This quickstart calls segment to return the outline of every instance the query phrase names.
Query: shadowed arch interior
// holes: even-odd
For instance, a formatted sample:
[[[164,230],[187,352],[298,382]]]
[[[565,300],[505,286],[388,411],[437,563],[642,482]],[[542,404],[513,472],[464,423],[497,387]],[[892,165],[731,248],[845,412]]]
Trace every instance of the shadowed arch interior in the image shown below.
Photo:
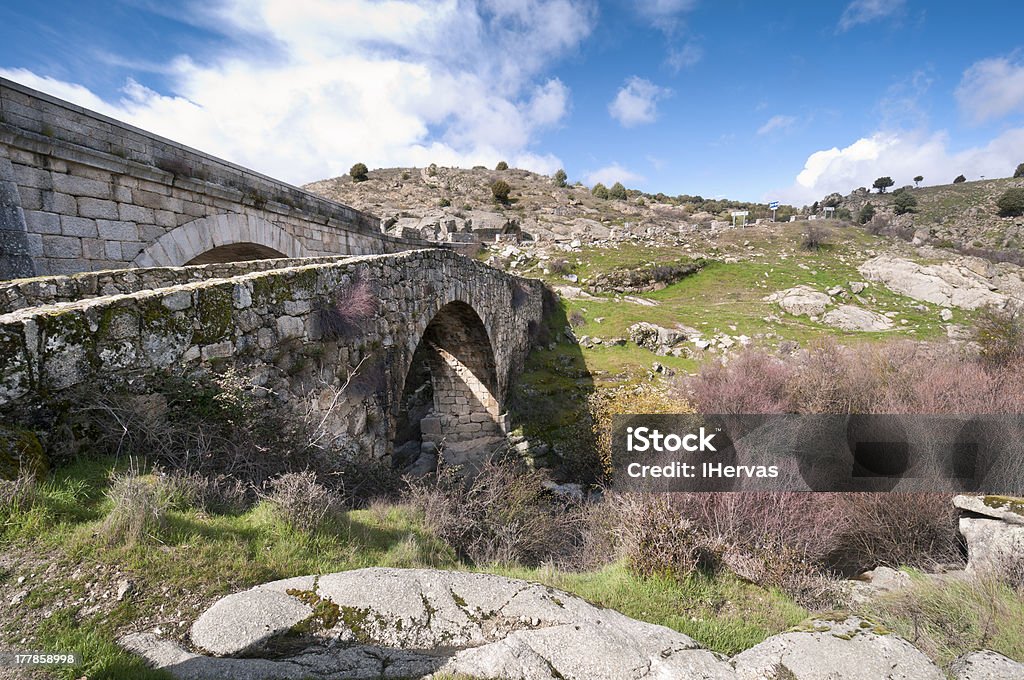
[[[198,255],[184,264],[189,265],[196,265],[218,263],[239,262],[263,259],[284,258],[286,254],[269,247],[254,243],[243,242],[215,247]]]
[[[413,357],[399,404],[395,436],[395,465],[401,467],[428,467],[436,462],[435,452],[439,450],[449,465],[474,464],[491,452],[503,436],[500,424],[500,405],[497,400],[497,379],[494,355],[486,329],[476,312],[466,303],[454,302],[446,305],[437,313],[425,330]]]

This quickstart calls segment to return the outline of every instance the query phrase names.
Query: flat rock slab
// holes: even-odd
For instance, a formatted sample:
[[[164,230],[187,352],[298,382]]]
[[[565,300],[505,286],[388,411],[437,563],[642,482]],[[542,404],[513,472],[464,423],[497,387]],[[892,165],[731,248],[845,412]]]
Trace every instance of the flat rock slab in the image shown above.
[[[954,680],[1024,680],[1024,664],[1019,663],[991,650],[981,650],[964,655],[952,664],[951,671]]]
[[[178,678],[240,678],[251,680],[278,678],[320,678],[338,680],[423,677],[435,673],[527,680],[649,678],[736,679],[726,658],[704,649],[687,636],[664,627],[637,621],[617,612],[597,607],[575,596],[534,583],[494,575],[419,569],[372,568],[272,582],[219,600],[197,619],[190,632],[196,652],[149,634],[135,634],[121,640],[122,645]]]
[[[831,296],[806,285],[799,285],[794,287],[773,293],[763,298],[765,301],[777,303],[784,311],[795,316],[820,316],[832,302]]]
[[[1002,496],[985,496],[959,495],[954,498],[953,503],[956,508],[987,517],[1002,520],[1011,524],[1024,525],[1024,498],[1017,498]]]
[[[782,678],[801,680],[944,680],[946,676],[930,659],[906,640],[878,629],[873,623],[851,616],[843,622],[813,621],[807,626],[807,630],[776,635],[734,657],[733,662],[739,680],[760,680]]]

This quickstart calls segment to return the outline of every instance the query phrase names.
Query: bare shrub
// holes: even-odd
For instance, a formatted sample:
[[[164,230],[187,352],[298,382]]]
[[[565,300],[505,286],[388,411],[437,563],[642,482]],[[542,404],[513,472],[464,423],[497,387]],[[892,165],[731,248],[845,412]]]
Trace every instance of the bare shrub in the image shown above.
[[[578,514],[563,501],[557,500],[544,489],[542,475],[524,470],[521,463],[513,460],[491,460],[484,464],[473,478],[463,478],[450,468],[443,468],[434,480],[409,481],[407,500],[421,511],[429,529],[448,544],[463,558],[477,564],[517,564],[533,565],[571,555],[577,534]]]
[[[686,516],[683,506],[669,494],[622,494],[611,497],[608,502],[617,518],[614,532],[622,553],[632,571],[646,576],[663,575],[679,578],[687,576],[700,569],[712,571],[718,566],[725,546],[715,542]]]
[[[194,472],[174,470],[169,472],[163,472],[186,506],[200,508],[206,512],[226,514],[237,514],[246,510],[255,498],[255,491],[239,479],[223,475],[207,476]]]
[[[762,352],[745,349],[726,365],[719,362],[710,362],[704,365],[698,375],[679,384],[680,392],[690,397],[698,411],[707,414],[755,414],[786,413],[789,407],[788,383],[791,378],[791,369],[783,362]]]
[[[329,301],[319,306],[317,315],[321,336],[325,339],[348,339],[362,335],[366,329],[367,322],[373,318],[378,308],[378,300],[369,282],[362,276],[354,275],[349,284],[337,290]]]
[[[547,266],[548,270],[553,274],[560,275],[564,275],[570,273],[572,268],[571,264],[566,260],[562,258],[553,258],[548,261]]]
[[[573,310],[569,317],[569,323],[571,327],[576,328],[583,326],[586,322],[586,319],[582,312],[578,310]]]
[[[113,474],[105,494],[114,505],[102,524],[102,531],[109,542],[134,545],[147,539],[157,537],[166,525],[168,511],[172,509],[177,495],[177,489],[159,476],[140,475],[134,467],[127,471]]]
[[[997,367],[1009,365],[1024,360],[1024,310],[1019,306],[1011,306],[1002,310],[991,307],[984,309],[975,321],[976,341],[980,347],[980,356],[987,365]]]
[[[813,251],[819,250],[828,245],[828,238],[830,234],[826,228],[810,221],[805,229],[801,245],[803,249]]]
[[[271,480],[268,484],[270,492],[264,495],[264,499],[273,506],[278,515],[289,525],[299,530],[311,532],[321,528],[328,519],[336,515],[341,508],[337,495],[319,482],[316,473],[310,470],[300,472],[285,473]]]

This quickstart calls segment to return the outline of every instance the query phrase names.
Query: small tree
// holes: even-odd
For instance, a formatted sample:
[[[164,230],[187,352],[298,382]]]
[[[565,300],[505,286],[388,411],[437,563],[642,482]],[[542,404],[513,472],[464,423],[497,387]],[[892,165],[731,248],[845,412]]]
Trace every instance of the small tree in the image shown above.
[[[350,170],[349,173],[353,180],[357,182],[361,182],[368,179],[368,169],[366,165],[360,162],[353,165]]]
[[[915,187],[918,186],[921,181],[923,181],[924,177],[920,175],[913,177],[913,181],[915,182]]]
[[[508,203],[511,188],[509,184],[503,180],[496,180],[491,186],[492,194],[496,202],[503,204]]]
[[[906,191],[902,191],[895,197],[894,206],[894,210],[895,214],[900,215],[912,212],[917,205],[917,201],[912,194]]]
[[[872,203],[868,202],[863,205],[858,214],[858,222],[863,225],[869,223],[873,218],[875,214],[875,209]]]
[[[1014,178],[1024,178],[1024,163],[1020,163],[1017,167],[1013,175]]]
[[[883,176],[876,179],[873,184],[872,187],[878,189],[879,193],[885,193],[886,188],[893,186],[895,183],[891,177],[887,176]]]
[[[957,184],[966,182],[966,177],[962,174],[960,175],[959,175],[953,180],[953,184]]]
[[[609,199],[609,191],[601,182],[595,184],[591,191],[592,195],[598,198],[605,199]]]
[[[567,175],[564,169],[558,169],[554,175],[555,182],[558,187],[563,187],[567,186]]]
[[[509,167],[506,161],[501,161],[499,162],[498,162],[495,168],[496,171],[501,171],[508,170]]]
[[[1010,217],[1024,215],[1024,188],[1012,188],[1004,192],[1002,196],[997,200],[996,204],[999,210],[999,215],[1005,217]]]
[[[627,196],[625,186],[620,182],[616,182],[608,191],[608,195],[610,199],[621,200],[625,200]]]

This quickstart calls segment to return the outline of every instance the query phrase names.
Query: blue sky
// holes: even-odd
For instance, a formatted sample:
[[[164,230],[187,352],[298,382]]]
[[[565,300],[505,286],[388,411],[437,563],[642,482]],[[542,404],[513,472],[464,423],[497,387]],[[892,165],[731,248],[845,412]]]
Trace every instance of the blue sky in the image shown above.
[[[921,173],[925,184],[950,182],[954,176],[1008,176],[1024,154],[1024,3],[990,0],[971,3],[916,0],[860,0],[774,3],[739,0],[435,0],[209,0],[201,3],[136,0],[90,2],[9,0],[0,5],[0,74],[296,184],[342,174],[357,160],[372,167],[495,164],[498,160],[547,173],[564,166],[571,180],[615,182],[652,192],[808,203],[832,191],[847,192],[885,173],[902,185]]]

